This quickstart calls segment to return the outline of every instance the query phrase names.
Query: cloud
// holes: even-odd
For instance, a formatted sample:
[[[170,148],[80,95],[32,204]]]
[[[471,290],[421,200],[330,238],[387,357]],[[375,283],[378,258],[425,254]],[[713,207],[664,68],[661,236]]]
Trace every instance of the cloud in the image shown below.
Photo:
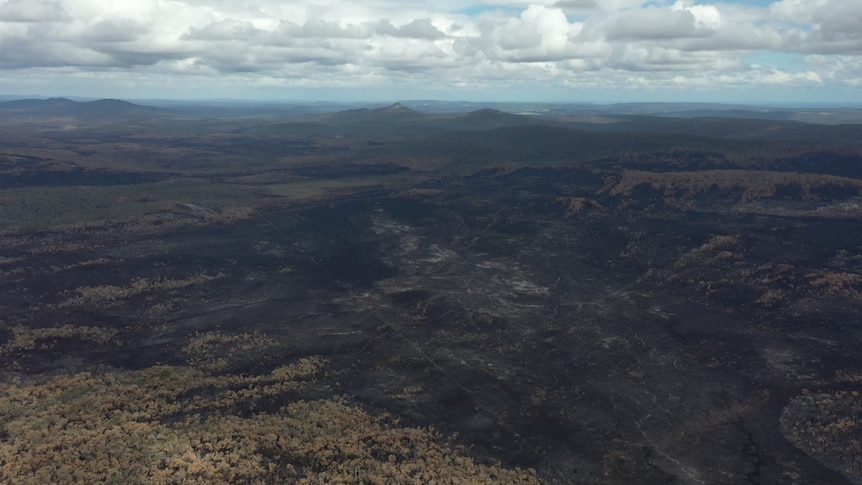
[[[347,24],[343,25],[337,22],[320,19],[312,19],[303,24],[297,24],[287,21],[282,21],[279,31],[280,35],[291,37],[315,39],[348,38],[361,39],[369,37],[374,31],[373,27],[369,24],[360,25],[352,24]]]
[[[412,0],[314,0],[237,2],[229,0],[209,0],[112,2],[108,0],[0,0],[0,80],[58,69],[58,82],[72,74],[112,73],[166,79],[176,76],[216,76],[269,85],[338,85],[409,82],[418,85],[487,87],[538,84],[561,86],[705,86],[710,79],[717,85],[737,86],[761,78],[765,84],[855,85],[859,77],[858,60],[862,54],[862,2],[842,0],[777,0],[766,6],[708,0],[482,0],[471,6],[451,0],[435,2]],[[799,58],[798,66],[755,66],[746,59],[761,51],[779,52]]]
[[[610,17],[604,26],[605,35],[609,40],[666,40],[702,36],[707,34],[706,30],[698,27],[695,16],[689,11],[650,7],[642,10],[630,10]]]
[[[115,62],[110,55],[87,48],[63,43],[34,43],[27,39],[18,38],[4,39],[3,45],[4,49],[0,49],[0,66],[4,69],[25,69],[32,68],[34,59],[39,59],[39,67],[49,67],[56,68],[72,66],[82,69],[98,69],[113,66]]]
[[[431,20],[426,17],[421,19],[415,19],[400,27],[396,28],[387,20],[380,21],[377,25],[376,32],[379,34],[397,37],[432,40],[445,37],[444,33],[434,26]]]
[[[512,50],[532,48],[541,46],[543,40],[543,36],[539,31],[538,26],[534,23],[514,20],[504,29],[500,33],[498,39],[499,41],[497,45],[504,50]]]
[[[835,41],[858,40],[862,39],[862,4],[855,2],[830,0],[811,14],[811,19],[821,38],[827,41]]]
[[[586,10],[593,9],[599,7],[595,0],[561,0],[554,3],[553,7],[559,8],[568,11]]]
[[[799,24],[805,24],[810,22],[813,12],[828,3],[828,0],[780,0],[769,5],[769,12],[772,17],[778,19],[793,22]]]
[[[502,19],[485,20],[480,26],[480,31],[477,36],[461,38],[456,44],[456,53],[467,56],[479,56],[488,60],[515,62],[564,61],[591,55],[596,46],[593,42],[580,43],[575,40],[584,26],[578,23],[570,23],[562,9],[532,4],[516,17],[508,16]]]
[[[214,22],[200,28],[192,27],[181,37],[183,40],[228,41],[247,41],[252,40],[260,36],[264,31],[258,29],[250,22],[231,19],[227,19]]]
[[[87,28],[82,38],[90,41],[101,42],[130,42],[135,40],[147,32],[147,28],[134,20],[122,18],[112,18],[100,21]]]
[[[695,20],[695,26],[698,28],[714,30],[721,26],[721,14],[717,7],[710,5],[698,5],[686,6],[682,0],[677,0],[671,7],[671,11],[686,11],[692,14]]]
[[[812,67],[816,69],[825,78],[838,84],[843,85],[862,87],[862,58],[855,56],[834,56],[812,55],[805,58],[805,62]]]
[[[753,66],[750,70],[737,77],[737,83],[753,85],[805,86],[820,85],[823,81],[820,75],[814,71],[792,72],[784,71],[780,69],[761,66]]]
[[[66,20],[66,15],[64,9],[60,2],[41,0],[8,0],[0,6],[0,21],[5,22],[23,22],[27,23],[44,22],[56,22]]]

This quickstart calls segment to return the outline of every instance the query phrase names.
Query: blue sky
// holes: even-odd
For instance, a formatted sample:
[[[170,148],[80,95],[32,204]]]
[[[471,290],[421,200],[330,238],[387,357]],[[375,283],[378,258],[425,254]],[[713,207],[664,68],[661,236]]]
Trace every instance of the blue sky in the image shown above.
[[[379,101],[422,99],[517,101],[700,101],[782,103],[835,102],[862,104],[862,2],[854,0],[557,0],[537,1],[499,0],[469,4],[448,0],[292,0],[248,0],[240,3],[221,0],[0,0],[0,94],[32,94],[140,99],[155,98],[223,98],[304,101],[324,100]]]

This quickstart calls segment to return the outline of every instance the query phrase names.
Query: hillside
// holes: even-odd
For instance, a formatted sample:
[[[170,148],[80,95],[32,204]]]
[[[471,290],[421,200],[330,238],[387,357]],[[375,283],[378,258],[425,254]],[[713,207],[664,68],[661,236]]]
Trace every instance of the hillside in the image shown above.
[[[60,99],[14,101],[0,105],[0,393],[0,483],[182,482],[199,483],[526,483],[532,484],[799,483],[822,485],[862,483],[862,365],[862,331],[856,323],[862,313],[862,149],[857,125],[815,125],[792,120],[672,116],[676,110],[708,110],[710,106],[634,106],[667,113],[593,113],[591,106],[518,106],[518,114],[487,106],[433,114],[401,104],[330,112],[185,107],[179,115],[111,99],[85,103]]]
[[[52,117],[61,117],[76,118],[91,121],[113,121],[125,119],[152,117],[170,113],[164,109],[134,104],[126,101],[111,99],[103,99],[94,101],[82,102],[73,101],[65,98],[50,98],[48,99],[27,99],[4,102],[0,103],[0,113],[5,119],[19,117],[25,118]]]

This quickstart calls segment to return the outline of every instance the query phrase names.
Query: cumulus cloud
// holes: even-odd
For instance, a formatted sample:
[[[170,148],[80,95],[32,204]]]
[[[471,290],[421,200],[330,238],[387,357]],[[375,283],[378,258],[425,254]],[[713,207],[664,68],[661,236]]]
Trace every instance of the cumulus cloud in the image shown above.
[[[369,37],[374,30],[372,26],[368,24],[363,25],[349,24],[343,25],[337,22],[320,19],[312,19],[302,24],[298,24],[288,21],[283,21],[278,30],[279,34],[289,37],[312,39],[323,39],[346,38],[363,39]]]
[[[706,51],[690,52],[660,47],[647,48],[630,45],[624,48],[615,67],[632,71],[678,71],[682,72],[691,71],[724,71],[741,68],[741,63],[737,57],[717,55],[713,52]]]
[[[862,6],[857,2],[830,0],[811,13],[811,19],[821,37],[828,41],[858,40],[862,39]]]
[[[805,59],[809,65],[816,68],[820,75],[829,80],[843,80],[845,84],[857,87],[862,87],[862,58],[855,56],[834,56],[812,55]]]
[[[82,37],[88,41],[105,42],[130,42],[134,41],[142,35],[146,34],[148,30],[146,27],[133,20],[124,18],[110,18],[93,23],[85,32]]]
[[[581,23],[571,23],[560,8],[537,5],[530,5],[517,16],[510,16],[492,21],[486,20],[480,24],[480,30],[477,35],[461,37],[455,45],[457,53],[466,56],[479,56],[483,59],[502,62],[525,62],[564,61],[592,55],[596,45],[588,39],[577,39],[583,28]]]
[[[813,12],[825,5],[829,0],[780,0],[769,5],[769,11],[772,16],[778,19],[794,22],[800,24],[807,24],[811,19]]]
[[[249,41],[261,35],[264,31],[258,29],[250,22],[231,19],[227,19],[217,21],[201,27],[192,27],[181,37],[183,40],[226,41]]]
[[[683,38],[705,35],[705,31],[697,27],[695,18],[690,11],[683,10],[669,9],[651,7],[641,10],[630,10],[610,17],[604,26],[605,34],[611,40],[663,40]]]
[[[599,7],[595,0],[559,0],[552,5],[555,7],[560,8],[566,10],[573,10],[571,11],[593,9]]]
[[[66,17],[63,5],[56,1],[30,0],[8,0],[0,6],[0,21],[5,22],[54,22],[64,20]]]
[[[696,5],[686,6],[682,0],[677,0],[670,9],[673,11],[687,11],[694,17],[696,28],[715,30],[721,26],[721,14],[717,7],[710,5]]]
[[[227,0],[208,0],[115,2],[107,0],[0,0],[0,80],[22,73],[62,69],[62,75],[107,72],[154,76],[242,76],[243,83],[259,79],[265,85],[347,84],[412,82],[418,85],[485,86],[534,82],[566,86],[643,86],[647,85],[700,86],[707,80],[734,85],[759,79],[764,83],[857,85],[862,47],[862,2],[839,0],[776,0],[765,7],[706,0],[482,0],[471,6],[456,1],[370,0],[361,3],[342,0],[315,0],[238,2]],[[769,51],[798,56],[797,66],[768,63]],[[746,59],[761,52],[757,66]]]
[[[426,17],[421,19],[415,19],[404,25],[399,27],[393,26],[391,22],[387,20],[383,20],[378,23],[376,33],[386,35],[397,37],[431,40],[445,37],[444,33],[434,26],[431,20]]]

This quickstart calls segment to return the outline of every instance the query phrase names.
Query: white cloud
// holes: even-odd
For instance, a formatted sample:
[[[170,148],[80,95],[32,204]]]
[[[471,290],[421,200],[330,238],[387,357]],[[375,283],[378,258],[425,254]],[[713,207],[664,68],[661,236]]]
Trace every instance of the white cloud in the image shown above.
[[[366,38],[371,35],[374,29],[368,24],[361,25],[353,24],[342,24],[338,22],[315,18],[310,20],[303,24],[298,24],[288,21],[283,21],[278,29],[279,35],[295,38],[322,39],[348,38],[361,39]]]
[[[387,19],[380,21],[377,25],[376,31],[378,34],[399,37],[431,40],[441,38],[446,35],[434,26],[431,20],[426,18],[412,20],[408,23],[399,27],[394,27],[391,22]]]
[[[671,7],[671,11],[686,11],[692,14],[695,20],[695,26],[698,28],[703,28],[711,30],[715,30],[721,26],[721,15],[719,10],[715,6],[709,5],[696,5],[686,6],[682,0],[677,0]]]
[[[188,32],[183,35],[182,38],[191,40],[232,41],[248,41],[260,36],[264,31],[257,29],[250,21],[242,21],[231,19],[220,20],[199,28],[191,27]]]
[[[88,28],[82,37],[88,41],[105,42],[131,42],[146,34],[148,29],[134,20],[123,18],[109,18],[95,23]]]
[[[813,68],[817,69],[821,76],[840,85],[862,87],[862,58],[855,56],[836,56],[812,55],[805,58],[806,63]]]
[[[807,86],[821,84],[822,82],[820,75],[813,71],[795,72],[788,72],[773,68],[766,68],[759,66],[754,66],[754,68],[749,72],[750,76],[742,77],[747,83],[754,84],[778,85],[783,86],[800,85]]]
[[[537,25],[531,22],[525,22],[520,20],[512,19],[499,33],[497,45],[501,48],[507,50],[512,50],[532,48],[540,46],[543,41],[543,35],[541,34]]]
[[[555,7],[568,11],[578,12],[584,10],[590,10],[598,7],[596,0],[559,0],[552,4]]]
[[[813,12],[820,8],[828,2],[828,0],[781,0],[770,4],[769,9],[770,14],[775,18],[801,24],[806,24],[810,22]]]
[[[0,0],[0,82],[63,69],[59,81],[73,73],[82,75],[111,71],[117,80],[123,74],[163,79],[221,76],[223,84],[232,79],[266,85],[338,85],[409,82],[421,86],[485,87],[498,85],[615,86],[703,86],[713,82],[716,86],[767,85],[855,85],[860,77],[859,61],[862,51],[862,2],[845,0],[780,0],[763,7],[709,0],[478,0],[480,15],[463,14],[464,3],[453,0],[368,0],[360,3],[343,0],[247,1],[207,0]],[[807,58],[807,67],[749,66],[745,59],[763,49]]]
[[[862,3],[844,0],[829,0],[811,14],[811,18],[819,34],[824,40],[831,41],[858,40],[862,39]]]
[[[0,5],[0,21],[7,22],[53,22],[65,20],[66,15],[62,4],[58,1],[40,0],[9,0]]]
[[[681,10],[650,7],[640,10],[629,10],[610,16],[603,26],[606,37],[613,40],[666,40],[701,36],[707,33],[704,29],[698,28],[695,17],[692,13],[686,10]]]
[[[467,56],[480,55],[484,58],[493,61],[517,62],[564,61],[588,55],[595,46],[591,43],[588,49],[575,40],[584,27],[579,23],[570,23],[562,9],[532,4],[517,16],[494,17],[492,22],[488,16],[480,24],[479,35],[462,37],[455,41],[455,53]]]

